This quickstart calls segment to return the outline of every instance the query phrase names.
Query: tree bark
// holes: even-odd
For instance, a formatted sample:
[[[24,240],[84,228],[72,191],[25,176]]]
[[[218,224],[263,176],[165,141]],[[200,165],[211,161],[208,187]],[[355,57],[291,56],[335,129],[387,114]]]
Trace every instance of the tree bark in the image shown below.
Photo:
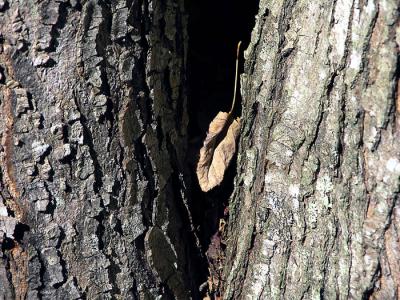
[[[184,164],[187,122],[185,80],[185,60],[187,48],[186,17],[182,1],[99,1],[95,0],[35,1],[2,0],[0,4],[0,26],[2,35],[0,48],[1,96],[0,119],[1,141],[0,254],[0,299],[154,299],[161,296],[168,299],[184,299],[195,297],[198,284],[193,266],[196,262],[196,238],[191,230],[187,201]]]
[[[251,43],[246,52],[245,72],[242,76],[243,115],[235,190],[231,200],[225,272],[224,299],[397,299],[400,295],[400,228],[399,185],[400,168],[399,75],[398,63],[399,35],[399,1],[271,1],[261,0]]]
[[[0,299],[200,299],[199,286],[204,279],[204,263],[208,257],[211,283],[215,274],[224,299],[397,299],[400,295],[400,233],[399,180],[400,176],[399,15],[400,4],[396,0],[328,1],[261,0],[250,44],[245,52],[245,72],[241,75],[242,116],[234,191],[229,202],[229,219],[212,238],[206,254],[204,238],[213,234],[205,223],[218,223],[218,209],[225,203],[210,193],[192,198],[220,201],[192,221],[191,210],[202,208],[202,203],[191,203],[191,193],[198,192],[187,168],[193,149],[188,150],[188,107],[203,107],[187,104],[187,15],[183,0],[150,1],[62,0],[26,1],[0,0]],[[206,110],[219,110],[210,99]],[[199,225],[202,247],[196,236],[195,226]],[[214,265],[211,252],[219,259]],[[205,116],[191,115],[204,121]]]

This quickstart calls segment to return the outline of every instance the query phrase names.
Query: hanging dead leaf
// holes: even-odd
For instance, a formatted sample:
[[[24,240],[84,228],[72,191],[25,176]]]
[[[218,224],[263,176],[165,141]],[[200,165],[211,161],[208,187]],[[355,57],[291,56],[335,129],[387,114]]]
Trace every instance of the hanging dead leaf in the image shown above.
[[[224,173],[236,151],[236,140],[239,134],[240,124],[240,118],[233,119],[232,114],[235,104],[237,84],[238,72],[239,53],[241,42],[239,42],[237,46],[236,65],[234,91],[231,109],[228,113],[220,111],[210,124],[208,132],[202,148],[200,150],[200,156],[196,172],[201,189],[205,192],[210,190],[221,183],[223,179]]]
[[[232,119],[229,113],[223,112],[219,112],[212,122],[210,124],[208,133],[204,142],[203,146],[200,150],[200,158],[197,167],[197,175],[201,189],[206,192],[210,190],[221,183],[223,179],[224,173],[236,151],[236,140],[239,134],[240,124],[240,118]]]

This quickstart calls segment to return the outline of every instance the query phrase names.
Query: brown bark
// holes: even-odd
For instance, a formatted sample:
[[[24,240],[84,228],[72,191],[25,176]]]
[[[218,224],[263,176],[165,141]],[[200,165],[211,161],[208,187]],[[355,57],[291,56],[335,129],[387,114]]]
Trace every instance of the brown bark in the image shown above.
[[[183,160],[186,149],[186,131],[187,123],[185,82],[186,18],[182,1],[149,2],[145,1],[7,1],[0,2],[0,26],[2,35],[0,47],[1,97],[0,115],[1,157],[0,237],[1,241],[0,280],[0,298],[33,299],[98,299],[151,299],[161,295],[167,298],[186,299],[197,294],[196,272],[192,271],[193,259],[188,259],[189,253],[196,253],[195,237],[191,230],[186,203],[185,173]]]

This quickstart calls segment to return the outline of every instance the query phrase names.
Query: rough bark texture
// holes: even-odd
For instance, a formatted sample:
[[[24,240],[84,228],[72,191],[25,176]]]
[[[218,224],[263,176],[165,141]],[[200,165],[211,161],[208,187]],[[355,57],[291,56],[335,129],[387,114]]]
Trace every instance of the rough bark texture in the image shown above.
[[[58,0],[0,0],[0,299],[197,299],[205,260],[194,232],[189,210],[207,206],[190,202],[186,185],[191,182],[185,166],[188,117],[186,91],[187,18],[182,0],[151,1],[147,0]],[[245,72],[242,76],[242,122],[235,187],[230,203],[228,224],[223,223],[210,242],[202,238],[203,251],[208,250],[211,274],[218,274],[218,284],[223,283],[224,299],[396,299],[400,294],[400,220],[399,191],[400,165],[399,2],[394,0],[311,1],[305,0],[261,0],[249,47],[245,53]],[[196,213],[196,221],[206,238],[212,233],[202,222],[218,223],[218,213],[212,210]],[[214,98],[206,102],[191,103],[189,107],[221,110]],[[192,183],[193,198],[209,198],[218,202],[221,191],[201,195]],[[210,252],[218,254],[218,264],[212,265]],[[224,263],[224,281],[219,280]],[[192,112],[193,118],[206,119]],[[207,42],[199,38],[196,45]]]
[[[191,231],[187,208],[183,160],[185,156],[187,119],[185,90],[186,22],[182,0],[156,1],[137,0],[103,1],[99,0],[31,1],[2,0],[0,4],[0,26],[2,34],[0,48],[0,135],[1,139],[0,222],[0,298],[13,299],[111,299],[152,299],[158,296],[186,300],[196,288],[194,281],[196,274],[192,269],[193,257],[188,259],[188,253],[196,251],[195,238]]]
[[[227,259],[225,270],[225,299],[396,299],[400,294],[400,217],[399,194],[400,158],[400,106],[398,56],[400,39],[399,22],[399,2],[394,0],[312,1],[286,1],[262,0],[251,42],[245,54],[247,60],[242,78],[243,120],[237,169],[236,186],[230,205]]]

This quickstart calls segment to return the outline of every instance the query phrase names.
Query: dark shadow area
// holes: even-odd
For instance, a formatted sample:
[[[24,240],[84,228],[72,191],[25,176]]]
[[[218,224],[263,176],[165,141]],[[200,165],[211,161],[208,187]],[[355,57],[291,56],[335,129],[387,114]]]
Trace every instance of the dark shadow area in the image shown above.
[[[14,231],[14,237],[17,242],[22,243],[23,241],[24,235],[25,233],[30,231],[30,227],[27,225],[19,222],[19,223],[16,224]]]
[[[199,267],[200,276],[204,283],[209,275],[208,270],[213,268],[214,261],[210,258],[209,252],[217,253],[220,249],[214,249],[223,246],[223,244],[216,246],[213,241],[218,233],[220,219],[227,218],[228,201],[233,189],[233,181],[236,170],[236,158],[234,158],[225,174],[222,184],[207,193],[202,192],[198,183],[195,171],[200,149],[207,132],[209,124],[219,111],[229,112],[233,97],[236,54],[237,42],[242,41],[240,54],[239,73],[243,71],[243,50],[247,48],[255,21],[255,16],[258,10],[259,0],[242,1],[238,0],[225,0],[217,1],[205,0],[201,1],[187,0],[186,2],[189,15],[188,77],[189,149],[187,161],[190,169],[191,179],[191,201],[190,206],[194,223],[197,230],[204,255],[208,254],[208,261],[204,261],[204,265]],[[241,99],[238,87],[236,103],[233,116],[238,117],[241,113]]]
[[[208,0],[200,1],[188,0],[189,24],[189,44],[188,59],[189,81],[189,107],[190,121],[189,134],[193,136],[204,135],[209,123],[219,111],[229,111],[232,102],[233,94],[236,48],[238,42],[242,40],[240,72],[242,71],[243,59],[243,50],[247,48],[258,8],[258,0],[241,1],[237,0],[227,1],[228,0],[214,1]],[[235,107],[239,114],[240,103]]]

